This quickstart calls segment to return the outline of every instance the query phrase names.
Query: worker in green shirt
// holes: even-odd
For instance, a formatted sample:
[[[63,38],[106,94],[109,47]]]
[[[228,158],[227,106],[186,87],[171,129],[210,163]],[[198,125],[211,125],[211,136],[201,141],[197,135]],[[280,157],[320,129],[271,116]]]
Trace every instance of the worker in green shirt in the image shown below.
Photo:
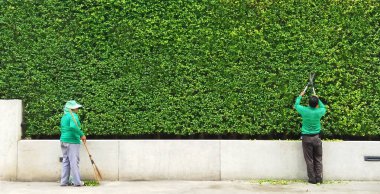
[[[323,171],[322,160],[322,142],[319,135],[321,130],[321,125],[320,120],[326,114],[326,109],[323,103],[319,99],[315,94],[309,98],[309,106],[304,106],[300,105],[301,100],[305,92],[301,92],[297,98],[295,104],[295,108],[302,118],[302,124],[301,133],[303,152],[307,168],[308,182],[314,184],[323,182],[322,169]]]
[[[64,113],[61,119],[61,137],[60,135],[61,148],[63,155],[61,180],[60,182],[61,186],[66,186],[72,184],[76,186],[82,186],[85,184],[80,180],[79,165],[79,160],[80,162],[79,154],[81,139],[85,144],[86,137],[81,129],[81,125],[77,114],[78,109],[83,106],[72,100],[66,103],[64,109]],[[69,182],[70,174],[72,177],[72,183]]]

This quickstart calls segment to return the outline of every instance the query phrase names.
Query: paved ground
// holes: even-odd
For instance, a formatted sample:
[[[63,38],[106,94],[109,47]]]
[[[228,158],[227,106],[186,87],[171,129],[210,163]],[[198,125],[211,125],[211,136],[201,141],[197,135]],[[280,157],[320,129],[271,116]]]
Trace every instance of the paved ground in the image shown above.
[[[282,185],[270,183],[263,183],[244,181],[204,181],[200,182],[194,181],[145,181],[123,182],[102,182],[100,186],[72,187],[60,187],[58,183],[46,182],[0,182],[0,194],[87,194],[235,194],[268,193],[311,193],[336,194],[340,193],[349,194],[357,193],[363,194],[367,193],[376,194],[380,194],[380,182],[335,182],[319,185],[315,185],[304,183],[287,183],[287,185]]]

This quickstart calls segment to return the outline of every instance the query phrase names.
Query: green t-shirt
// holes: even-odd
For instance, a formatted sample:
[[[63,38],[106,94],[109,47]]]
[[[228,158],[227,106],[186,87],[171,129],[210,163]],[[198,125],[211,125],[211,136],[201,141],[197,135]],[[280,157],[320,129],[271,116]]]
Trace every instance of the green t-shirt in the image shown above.
[[[76,113],[72,113],[78,125],[78,127],[75,123],[70,113],[68,112],[64,114],[61,119],[61,134],[60,141],[67,143],[78,144],[80,144],[80,139],[84,134],[80,128],[81,126],[78,115]]]
[[[300,105],[301,100],[303,96],[298,96],[295,103],[295,108],[302,118],[302,126],[301,133],[304,134],[319,134],[321,130],[321,125],[320,120],[324,115],[326,113],[326,109],[323,103],[319,100],[318,105],[320,106],[317,108],[313,108],[308,106],[308,107]]]

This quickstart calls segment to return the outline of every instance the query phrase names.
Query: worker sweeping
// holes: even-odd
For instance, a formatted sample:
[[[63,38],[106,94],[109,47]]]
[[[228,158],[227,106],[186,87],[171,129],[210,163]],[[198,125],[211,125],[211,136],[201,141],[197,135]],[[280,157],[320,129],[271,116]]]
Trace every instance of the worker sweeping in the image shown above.
[[[307,168],[308,182],[314,184],[323,182],[323,177],[322,173],[323,169],[322,160],[322,142],[320,138],[321,126],[320,120],[326,114],[326,109],[324,105],[320,99],[316,96],[315,91],[312,80],[314,77],[314,75],[310,77],[308,85],[312,85],[313,94],[309,99],[309,106],[304,106],[300,105],[301,100],[304,95],[306,91],[307,87],[304,89],[296,99],[295,108],[302,118],[302,124],[301,133],[303,152]]]
[[[81,139],[85,143],[86,141],[86,137],[81,129],[80,124],[79,118],[77,114],[79,109],[82,105],[78,104],[76,101],[72,100],[66,103],[64,107],[64,114],[61,119],[61,137],[60,135],[61,148],[63,155],[62,168],[60,186],[67,186],[71,184],[75,186],[84,186],[84,182],[81,181],[79,169],[79,160],[80,162],[79,154]],[[72,177],[72,183],[69,182],[70,174]]]

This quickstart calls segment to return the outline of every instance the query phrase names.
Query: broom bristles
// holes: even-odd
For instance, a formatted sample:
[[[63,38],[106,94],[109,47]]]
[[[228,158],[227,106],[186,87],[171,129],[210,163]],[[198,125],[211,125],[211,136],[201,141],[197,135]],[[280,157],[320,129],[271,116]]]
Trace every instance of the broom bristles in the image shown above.
[[[103,178],[100,172],[100,171],[92,158],[90,154],[89,155],[90,159],[92,164],[95,176],[95,180],[96,178],[98,182],[102,180]],[[85,145],[87,150],[88,152],[88,149],[86,145]]]
[[[94,164],[96,173],[98,178],[100,179],[98,180],[102,180],[103,178],[100,172],[100,171],[96,165],[97,164]]]

